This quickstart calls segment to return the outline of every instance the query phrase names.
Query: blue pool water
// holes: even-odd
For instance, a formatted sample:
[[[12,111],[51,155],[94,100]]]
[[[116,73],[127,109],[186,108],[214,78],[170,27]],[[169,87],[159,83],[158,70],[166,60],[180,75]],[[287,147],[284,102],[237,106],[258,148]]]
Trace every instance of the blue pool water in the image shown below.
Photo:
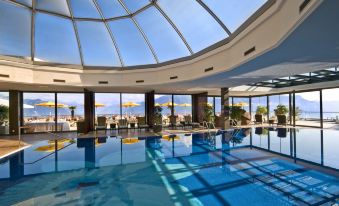
[[[0,205],[148,205],[331,205],[339,203],[339,181],[338,177],[339,161],[339,131],[311,129],[301,129],[295,130],[271,128],[240,129],[238,131],[213,134],[185,134],[126,139],[111,137],[68,139],[53,141],[40,141],[22,151],[0,160]]]

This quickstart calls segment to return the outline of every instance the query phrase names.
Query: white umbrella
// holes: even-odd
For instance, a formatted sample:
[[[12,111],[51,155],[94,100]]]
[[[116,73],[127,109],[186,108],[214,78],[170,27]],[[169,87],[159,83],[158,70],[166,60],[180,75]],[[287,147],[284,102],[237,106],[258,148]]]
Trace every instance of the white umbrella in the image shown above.
[[[0,99],[0,105],[2,105],[9,106],[9,100],[4,99]],[[34,107],[34,106],[26,104],[23,104],[23,107],[26,109],[33,109]]]

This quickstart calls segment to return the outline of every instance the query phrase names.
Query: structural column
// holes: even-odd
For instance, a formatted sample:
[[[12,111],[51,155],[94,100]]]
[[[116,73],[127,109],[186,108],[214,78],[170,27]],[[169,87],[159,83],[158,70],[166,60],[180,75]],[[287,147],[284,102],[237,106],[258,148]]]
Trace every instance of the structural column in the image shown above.
[[[221,88],[221,116],[224,122],[224,124],[222,126],[223,129],[226,129],[230,127],[230,113],[229,108],[230,104],[229,99],[229,88]]]
[[[17,135],[19,134],[19,130],[21,119],[21,105],[21,93],[18,91],[10,90],[12,91],[9,91],[9,114],[9,133],[12,135]]]
[[[83,132],[87,133],[94,130],[94,126],[95,110],[95,101],[94,92],[93,92],[86,89],[84,91],[84,107],[85,113],[84,129],[85,131]]]
[[[192,118],[194,122],[203,122],[204,120],[204,113],[205,107],[207,104],[208,93],[206,92],[203,93],[195,94],[192,95],[192,104],[193,112],[192,114],[193,118]]]
[[[146,112],[147,123],[149,126],[153,126],[154,120],[154,113],[155,101],[154,97],[155,93],[154,91],[149,91],[151,92],[147,92],[145,95],[146,102],[145,106]]]

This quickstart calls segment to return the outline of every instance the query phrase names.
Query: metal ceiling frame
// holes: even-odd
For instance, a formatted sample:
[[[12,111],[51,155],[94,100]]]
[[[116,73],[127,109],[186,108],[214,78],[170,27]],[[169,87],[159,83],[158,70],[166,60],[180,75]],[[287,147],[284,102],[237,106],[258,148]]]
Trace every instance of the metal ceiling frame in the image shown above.
[[[310,84],[326,82],[331,81],[335,81],[339,80],[339,68],[334,66],[333,70],[327,69],[315,71],[303,74],[293,75],[286,77],[278,78],[266,81],[257,82],[257,83],[248,84],[248,86],[264,87],[271,88],[284,88],[288,87],[306,85]]]
[[[63,65],[67,67],[74,68],[82,67],[84,69],[92,69],[96,68],[103,69],[116,69],[120,70],[129,69],[150,68],[169,63],[174,63],[179,62],[191,57],[192,58],[198,55],[200,55],[229,42],[229,41],[234,35],[240,33],[238,31],[231,33],[227,27],[213,11],[201,0],[192,0],[195,1],[208,12],[219,25],[228,35],[225,39],[198,52],[194,53],[184,36],[177,26],[161,8],[158,4],[158,0],[150,0],[148,4],[134,12],[130,12],[126,5],[122,0],[117,0],[126,11],[128,15],[119,16],[111,18],[105,18],[97,1],[98,0],[92,0],[101,18],[80,18],[74,17],[71,5],[69,0],[65,0],[69,10],[70,16],[50,11],[40,9],[36,9],[36,0],[32,0],[32,7],[23,4],[14,0],[3,0],[13,4],[30,9],[32,14],[31,21],[31,57],[30,57],[32,64],[50,66]],[[81,65],[70,65],[51,62],[43,62],[35,61],[35,18],[36,12],[39,12],[67,19],[72,21],[73,26],[78,46]],[[134,16],[146,10],[151,7],[154,7],[168,22],[183,42],[190,53],[190,56],[187,56],[164,62],[160,62],[154,49],[142,28],[136,20]],[[112,40],[120,61],[121,67],[111,66],[108,67],[92,66],[85,65],[83,53],[78,31],[76,21],[88,21],[103,22]],[[119,50],[119,47],[115,40],[114,36],[107,22],[121,19],[130,18],[134,23],[154,57],[156,64],[146,65],[125,66],[123,59]],[[244,24],[248,24],[248,22],[252,22],[272,5],[274,4],[276,0],[267,0],[267,2],[252,15]],[[242,27],[245,25],[241,25],[238,27]]]

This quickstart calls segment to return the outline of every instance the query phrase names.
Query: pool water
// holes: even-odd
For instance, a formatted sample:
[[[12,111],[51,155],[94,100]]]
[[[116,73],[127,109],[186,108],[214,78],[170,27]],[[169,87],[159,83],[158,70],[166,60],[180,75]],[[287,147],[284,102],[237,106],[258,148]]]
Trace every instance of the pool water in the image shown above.
[[[339,203],[339,151],[339,131],[310,129],[253,128],[210,134],[184,134],[124,139],[113,137],[67,139],[37,142],[27,149],[0,160],[0,205],[148,205],[333,205]],[[319,168],[326,168],[326,173]]]

